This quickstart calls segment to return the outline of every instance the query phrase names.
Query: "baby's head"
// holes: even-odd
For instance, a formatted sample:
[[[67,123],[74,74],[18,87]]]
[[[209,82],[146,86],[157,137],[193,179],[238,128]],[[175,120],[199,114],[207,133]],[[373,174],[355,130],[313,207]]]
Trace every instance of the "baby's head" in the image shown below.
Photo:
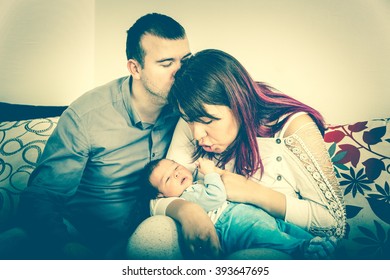
[[[190,171],[183,166],[179,164],[174,161],[167,159],[161,159],[152,161],[145,166],[144,173],[145,178],[150,186],[145,186],[151,188],[153,193],[151,196],[152,198],[161,197],[177,197],[181,195],[189,186],[193,184],[193,177]]]

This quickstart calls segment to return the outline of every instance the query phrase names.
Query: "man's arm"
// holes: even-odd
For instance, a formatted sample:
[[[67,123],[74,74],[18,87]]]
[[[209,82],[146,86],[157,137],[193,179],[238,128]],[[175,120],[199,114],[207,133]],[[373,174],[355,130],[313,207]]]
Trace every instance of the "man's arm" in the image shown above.
[[[61,117],[55,130],[47,142],[39,164],[30,176],[28,186],[20,196],[19,211],[19,219],[22,227],[26,229],[33,237],[51,246],[55,250],[60,250],[64,245],[70,241],[67,229],[63,222],[63,208],[65,201],[74,194],[80,182],[83,171],[88,158],[88,145],[83,133],[84,129],[80,124],[77,116],[69,108]]]

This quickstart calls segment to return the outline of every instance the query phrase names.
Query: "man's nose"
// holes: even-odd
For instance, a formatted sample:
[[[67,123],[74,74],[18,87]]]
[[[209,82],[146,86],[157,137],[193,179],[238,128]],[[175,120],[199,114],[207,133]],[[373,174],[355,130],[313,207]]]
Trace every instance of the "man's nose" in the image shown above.
[[[175,62],[175,66],[173,70],[172,75],[174,77],[178,70],[181,68],[182,64],[181,62],[177,62],[176,64]]]

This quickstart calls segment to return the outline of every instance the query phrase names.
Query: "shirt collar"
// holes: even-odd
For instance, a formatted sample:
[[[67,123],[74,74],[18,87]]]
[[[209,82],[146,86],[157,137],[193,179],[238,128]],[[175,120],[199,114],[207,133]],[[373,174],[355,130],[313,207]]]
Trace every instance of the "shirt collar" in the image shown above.
[[[168,122],[172,121],[172,119],[176,119],[177,122],[178,120],[180,115],[178,110],[176,110],[170,105],[166,105],[162,110],[159,117],[156,122],[156,125],[163,125]]]
[[[141,124],[141,120],[138,115],[133,106],[131,98],[131,85],[133,80],[131,75],[122,82],[121,88],[122,96],[124,104],[125,107],[130,119],[131,124],[134,126]]]

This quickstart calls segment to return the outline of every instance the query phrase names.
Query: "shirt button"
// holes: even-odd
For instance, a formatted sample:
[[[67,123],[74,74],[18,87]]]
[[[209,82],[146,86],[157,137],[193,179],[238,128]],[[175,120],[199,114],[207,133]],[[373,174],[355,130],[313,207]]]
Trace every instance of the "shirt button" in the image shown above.
[[[279,156],[275,159],[280,162],[282,159],[282,158],[283,157]]]
[[[155,156],[155,153],[152,153],[152,158],[156,157]]]
[[[276,139],[276,143],[279,144],[281,143],[281,139],[277,138],[279,139]]]
[[[280,175],[278,175],[277,178],[278,181],[281,181],[282,180],[282,176]]]

